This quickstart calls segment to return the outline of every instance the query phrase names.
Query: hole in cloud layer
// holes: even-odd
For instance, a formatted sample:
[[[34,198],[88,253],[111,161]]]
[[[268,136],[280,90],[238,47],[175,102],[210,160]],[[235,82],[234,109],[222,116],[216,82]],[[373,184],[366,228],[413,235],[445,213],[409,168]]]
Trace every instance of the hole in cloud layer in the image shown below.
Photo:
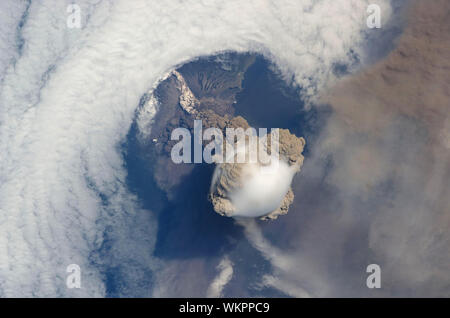
[[[299,133],[312,123],[312,131],[323,122],[322,114],[329,114],[329,109],[304,111],[303,104],[312,105],[318,93],[328,87],[336,78],[335,65],[351,65],[353,59],[348,52],[364,55],[363,43],[368,31],[365,25],[366,7],[370,1],[218,1],[164,1],[152,3],[145,1],[76,1],[87,18],[81,29],[68,29],[66,23],[66,2],[49,0],[18,6],[15,1],[2,1],[0,12],[7,12],[8,19],[0,19],[2,34],[1,40],[0,131],[0,295],[5,296],[122,296],[178,295],[202,296],[217,275],[217,266],[226,251],[230,260],[227,266],[243,266],[221,288],[221,293],[239,295],[263,294],[278,295],[273,286],[265,287],[260,278],[272,269],[266,258],[242,238],[242,231],[232,221],[210,213],[202,213],[209,208],[203,198],[208,186],[204,181],[210,167],[200,165],[186,172],[180,183],[171,189],[173,197],[161,190],[136,146],[140,137],[136,133],[136,110],[143,95],[156,96],[155,90],[173,69],[199,57],[214,56],[220,52],[252,52],[258,55],[236,104],[252,126],[268,125],[274,111],[269,108],[277,99],[272,88],[257,101],[267,112],[253,113],[251,105],[258,94],[252,76],[266,77],[269,72],[264,65],[277,66],[277,76],[268,76],[288,92],[301,89],[302,102],[297,94],[279,102],[282,122],[273,125],[297,127]],[[83,288],[77,291],[65,287],[66,265],[78,263],[83,271]],[[155,108],[146,109],[149,126],[157,125]],[[240,258],[247,253],[254,256],[255,264],[249,265]],[[389,19],[390,1],[379,1]],[[291,121],[284,113],[297,106]],[[294,123],[303,117],[305,125]],[[247,274],[250,281],[238,281]],[[262,80],[261,85],[272,86]]]
[[[223,217],[214,212],[211,204],[207,199],[214,168],[214,164],[189,164],[173,165],[170,160],[159,152],[164,143],[161,136],[168,138],[167,131],[168,124],[183,113],[179,104],[179,92],[176,87],[170,75],[156,87],[149,96],[144,94],[125,145],[125,159],[128,173],[127,182],[129,190],[136,194],[143,207],[157,217],[158,228],[154,252],[154,256],[177,267],[178,262],[184,264],[200,260],[213,268],[223,253],[228,253],[242,269],[236,274],[239,278],[242,273],[251,270],[249,266],[258,268],[256,272],[247,275],[246,279],[255,276],[258,271],[267,271],[267,262],[264,258],[253,257],[254,263],[245,265],[234,259],[243,253],[254,253],[254,248],[247,243],[243,245],[244,235],[242,228],[231,219]],[[327,106],[305,110],[299,87],[287,85],[280,72],[270,61],[258,54],[228,52],[199,58],[182,65],[178,69],[192,87],[196,95],[208,94],[208,90],[201,85],[217,80],[216,87],[226,82],[222,78],[238,76],[240,67],[247,68],[243,75],[242,88],[231,88],[238,91],[235,101],[227,111],[244,117],[254,128],[288,128],[293,132],[307,136],[313,143],[321,128],[331,113]],[[272,196],[262,207],[272,204],[274,211],[287,191],[294,173],[290,172],[290,168],[281,164],[281,170],[286,172],[276,174],[276,178],[281,178],[285,188],[277,187]],[[241,216],[250,214],[254,209],[248,210],[247,201],[236,198],[240,203]],[[208,277],[207,282],[214,279],[215,271],[203,273]],[[269,295],[278,295],[277,291],[269,288],[263,292]],[[248,191],[255,194],[253,185],[249,184]],[[239,65],[235,73],[229,64]],[[235,290],[244,296],[249,291]],[[260,180],[249,180],[250,184],[255,181],[261,186]],[[250,67],[242,62],[251,60]],[[148,107],[154,107],[156,111],[149,111]],[[212,81],[205,81],[209,75]],[[201,281],[197,286],[201,290]],[[146,116],[153,119],[147,121]]]

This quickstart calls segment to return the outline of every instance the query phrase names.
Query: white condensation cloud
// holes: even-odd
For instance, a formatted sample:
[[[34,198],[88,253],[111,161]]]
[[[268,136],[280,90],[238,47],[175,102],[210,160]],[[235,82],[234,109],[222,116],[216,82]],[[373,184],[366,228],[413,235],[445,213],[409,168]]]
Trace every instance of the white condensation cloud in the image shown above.
[[[91,253],[102,245],[103,232],[109,227],[118,239],[127,235],[121,230],[120,221],[129,219],[139,211],[134,198],[125,187],[126,174],[119,146],[125,138],[141,96],[177,65],[196,57],[226,50],[253,51],[264,54],[278,65],[283,74],[305,88],[306,96],[310,97],[332,79],[332,65],[351,61],[348,53],[352,50],[357,52],[366,31],[365,22],[367,1],[183,1],[79,1],[83,21],[81,29],[68,29],[66,25],[66,7],[69,1],[33,1],[19,33],[24,42],[20,55],[8,49],[2,52],[1,60],[7,64],[10,58],[16,56],[16,62],[5,67],[0,94],[0,294],[6,296],[101,296],[106,294],[102,275],[92,263]],[[83,272],[82,290],[65,289],[66,265],[78,263]],[[17,29],[18,17],[23,15],[23,7],[9,9],[17,17],[7,21],[2,36]],[[155,232],[154,224],[149,220],[149,232]],[[153,260],[143,257],[150,269]],[[119,256],[122,251],[114,247]]]

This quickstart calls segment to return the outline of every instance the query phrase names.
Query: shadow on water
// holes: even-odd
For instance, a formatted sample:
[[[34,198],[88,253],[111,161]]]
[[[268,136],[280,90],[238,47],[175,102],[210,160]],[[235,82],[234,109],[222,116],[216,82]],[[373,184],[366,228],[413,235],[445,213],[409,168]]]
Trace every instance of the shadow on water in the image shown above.
[[[237,239],[242,236],[242,232],[240,228],[234,224],[232,219],[223,217],[213,211],[212,205],[207,198],[211,177],[214,167],[210,165],[203,164],[196,166],[191,174],[183,179],[179,187],[175,190],[176,196],[176,200],[170,202],[160,215],[158,221],[159,225],[162,230],[158,231],[157,242],[155,252],[156,256],[169,258],[176,257],[184,257],[213,256],[221,254],[231,248],[230,238]]]
[[[189,175],[183,178],[178,186],[172,190],[173,199],[169,200],[164,192],[158,186],[153,177],[152,167],[147,160],[142,148],[135,137],[136,127],[134,126],[130,132],[127,145],[127,151],[125,156],[128,173],[127,182],[130,190],[137,195],[143,208],[154,214],[158,221],[158,231],[154,255],[161,258],[187,258],[205,256],[213,256],[223,253],[231,248],[230,238],[239,239],[242,235],[241,229],[235,225],[232,219],[223,217],[214,212],[212,206],[207,197],[214,166],[206,164],[197,164]]]

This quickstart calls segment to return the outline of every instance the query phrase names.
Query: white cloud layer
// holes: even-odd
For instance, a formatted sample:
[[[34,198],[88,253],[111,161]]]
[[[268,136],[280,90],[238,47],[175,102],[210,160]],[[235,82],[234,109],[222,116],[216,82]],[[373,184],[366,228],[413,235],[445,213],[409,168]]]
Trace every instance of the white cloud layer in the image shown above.
[[[1,19],[0,64],[2,80],[0,90],[0,296],[105,296],[105,283],[93,253],[105,246],[104,233],[109,232],[115,245],[111,249],[111,262],[124,263],[130,257],[137,260],[137,265],[152,271],[157,264],[151,256],[136,252],[142,244],[150,248],[155,230],[154,220],[142,220],[141,224],[148,226],[149,237],[132,239],[126,229],[129,219],[138,215],[139,208],[125,186],[126,173],[119,147],[131,125],[140,97],[174,67],[196,57],[226,50],[255,51],[264,54],[279,66],[283,74],[305,88],[307,96],[311,96],[331,79],[333,64],[350,62],[349,51],[358,52],[365,30],[365,10],[369,2],[364,0],[282,1],[142,1],[77,1],[81,8],[82,29],[69,29],[66,25],[66,6],[73,1],[46,0],[32,2],[27,10],[27,4],[2,0],[0,12],[7,19]],[[79,264],[82,270],[82,290],[70,290],[65,287],[66,266],[73,263]]]

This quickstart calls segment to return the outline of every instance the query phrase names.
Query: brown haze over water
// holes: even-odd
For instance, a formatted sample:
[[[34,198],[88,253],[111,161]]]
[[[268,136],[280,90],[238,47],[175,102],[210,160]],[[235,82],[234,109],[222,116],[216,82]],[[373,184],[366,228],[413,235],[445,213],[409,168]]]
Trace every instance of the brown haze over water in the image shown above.
[[[289,249],[289,253],[269,257],[277,270],[270,283],[294,296],[302,296],[304,291],[292,286],[310,286],[304,289],[313,296],[450,296],[450,47],[450,2],[445,0],[432,1],[413,1],[407,9],[407,23],[393,50],[383,59],[356,74],[345,77],[329,90],[322,92],[321,102],[330,105],[334,112],[314,148],[310,157],[306,156],[303,174],[293,186],[299,198],[293,204],[298,208],[273,229],[263,228],[267,234],[283,233],[277,241]],[[382,272],[382,289],[370,291],[365,285],[365,266],[371,263],[380,264]],[[333,160],[331,167],[323,164],[330,156]],[[286,269],[283,264],[291,262],[297,265]],[[265,249],[276,248],[268,243],[263,244]],[[257,242],[257,234],[249,235]]]
[[[331,103],[338,114],[344,118],[347,123],[356,129],[382,129],[393,115],[402,114],[413,117],[427,124],[433,135],[433,140],[450,149],[449,138],[450,84],[450,2],[443,0],[434,1],[416,1],[409,9],[407,26],[398,41],[398,45],[384,60],[354,76],[346,79],[337,84],[322,100]]]

